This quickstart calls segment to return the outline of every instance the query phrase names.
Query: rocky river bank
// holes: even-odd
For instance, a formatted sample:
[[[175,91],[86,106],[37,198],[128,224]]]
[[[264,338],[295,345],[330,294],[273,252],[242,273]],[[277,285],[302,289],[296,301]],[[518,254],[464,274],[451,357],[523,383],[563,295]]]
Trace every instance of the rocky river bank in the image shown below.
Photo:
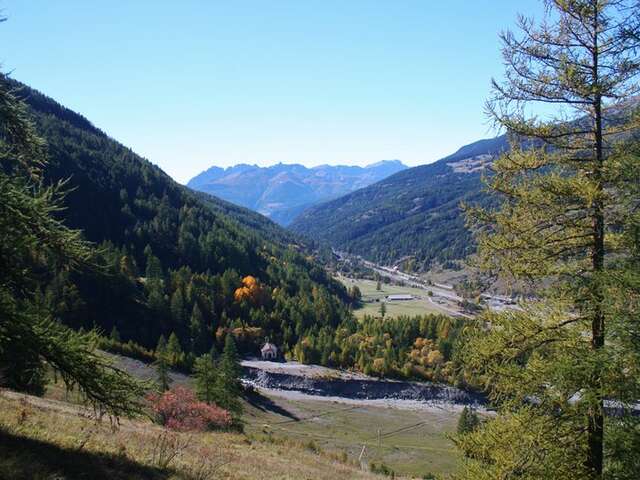
[[[396,400],[455,406],[472,405],[478,407],[486,403],[485,397],[478,393],[465,391],[457,388],[442,384],[378,379],[358,374],[354,374],[318,367],[295,364],[280,364],[276,362],[247,361],[243,363],[243,379],[246,384],[263,389],[297,392],[307,395],[322,397],[332,397],[353,400]]]

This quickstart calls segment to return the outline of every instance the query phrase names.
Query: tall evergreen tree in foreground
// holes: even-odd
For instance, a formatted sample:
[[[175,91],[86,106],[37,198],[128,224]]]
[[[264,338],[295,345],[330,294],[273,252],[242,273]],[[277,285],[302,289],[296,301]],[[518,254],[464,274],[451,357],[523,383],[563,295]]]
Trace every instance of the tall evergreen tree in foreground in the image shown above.
[[[461,358],[470,371],[481,377],[500,413],[477,430],[457,438],[467,459],[461,479],[574,479],[637,478],[639,466],[640,428],[629,408],[640,399],[640,343],[638,320],[640,289],[637,266],[640,167],[635,136],[639,125],[631,97],[638,93],[640,31],[638,2],[624,0],[548,0],[544,21],[539,23],[520,17],[518,34],[502,34],[506,74],[503,82],[493,81],[495,97],[487,103],[490,114],[512,137],[512,149],[496,161],[487,185],[503,199],[502,207],[494,211],[469,207],[468,212],[478,235],[480,265],[508,279],[531,283],[543,299],[524,306],[524,311],[486,312],[470,334]],[[531,116],[534,111],[546,116]]]
[[[196,386],[196,392],[199,399],[209,404],[215,402],[217,395],[216,388],[218,380],[218,376],[216,366],[216,356],[215,347],[212,347],[210,352],[202,355],[196,359],[194,366],[194,374]]]
[[[140,400],[144,389],[124,372],[112,366],[105,358],[95,351],[96,333],[77,333],[62,325],[37,293],[43,278],[61,272],[91,267],[93,252],[92,247],[81,238],[81,232],[64,227],[56,216],[61,209],[64,196],[64,183],[46,187],[40,182],[40,171],[46,162],[45,145],[37,135],[22,102],[17,99],[6,77],[0,73],[0,384],[16,389],[39,394],[44,392],[47,366],[55,370],[69,388],[76,387],[93,405],[112,415],[132,414],[141,410]]]
[[[155,350],[156,359],[155,363],[156,373],[156,381],[159,392],[162,393],[168,390],[172,380],[169,374],[169,355],[167,351],[167,343],[163,335],[161,335]]]
[[[230,333],[226,335],[224,348],[219,365],[219,371],[217,377],[216,397],[215,400],[217,405],[231,412],[237,420],[242,412],[242,405],[239,398],[241,390],[240,378],[242,371],[236,345],[233,335]]]

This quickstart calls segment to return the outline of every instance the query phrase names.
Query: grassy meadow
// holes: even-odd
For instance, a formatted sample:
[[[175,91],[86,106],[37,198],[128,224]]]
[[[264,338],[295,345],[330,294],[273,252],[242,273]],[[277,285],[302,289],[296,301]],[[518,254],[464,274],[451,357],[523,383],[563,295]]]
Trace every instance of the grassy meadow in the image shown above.
[[[146,419],[122,420],[117,427],[106,420],[95,422],[90,412],[73,404],[49,398],[38,398],[0,390],[0,478],[19,480],[61,478],[179,480],[248,479],[358,479],[379,478],[368,472],[372,463],[385,465],[399,476],[421,478],[428,473],[445,474],[455,471],[457,460],[456,453],[446,435],[455,429],[457,415],[446,411],[414,411],[368,406],[356,406],[324,401],[292,400],[275,397],[253,396],[245,406],[245,434],[215,432],[182,434],[170,432]],[[359,463],[363,445],[365,450]]]
[[[381,290],[376,290],[376,282],[372,280],[347,278],[339,275],[338,279],[347,287],[357,286],[360,290],[362,294],[362,306],[353,312],[359,318],[369,315],[378,316],[380,308],[380,303],[387,295],[400,294],[408,294],[416,297],[412,300],[406,301],[390,301],[386,302],[386,316],[392,317],[396,316],[405,315],[413,316],[431,313],[446,313],[429,302],[426,290],[407,286],[401,286],[381,283]]]
[[[267,408],[259,405],[248,408],[245,415],[247,433],[264,438],[287,438],[315,444],[321,450],[333,453],[352,462],[357,461],[365,445],[365,452],[361,458],[366,464],[383,463],[397,474],[420,478],[428,474],[443,474],[455,472],[457,462],[457,454],[447,434],[455,431],[458,414],[444,410],[420,411],[403,410],[373,406],[350,405],[326,401],[298,400],[271,397]]]

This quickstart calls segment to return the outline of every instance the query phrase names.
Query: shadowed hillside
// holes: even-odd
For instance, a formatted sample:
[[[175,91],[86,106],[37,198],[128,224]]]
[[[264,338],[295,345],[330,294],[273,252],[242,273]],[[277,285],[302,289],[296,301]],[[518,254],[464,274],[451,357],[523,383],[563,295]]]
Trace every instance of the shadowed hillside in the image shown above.
[[[161,336],[176,333],[186,353],[202,353],[210,348],[218,329],[253,327],[241,348],[252,349],[268,336],[291,349],[305,332],[331,323],[336,326],[346,315],[346,291],[305,254],[305,248],[294,235],[258,214],[207,195],[194,192],[176,183],[159,168],[108,136],[84,118],[36,91],[14,81],[17,94],[27,102],[39,132],[47,142],[48,162],[43,171],[44,183],[65,181],[68,192],[59,216],[70,227],[80,229],[87,238],[100,246],[97,262],[102,267],[94,271],[66,271],[42,278],[43,297],[64,322],[75,328],[91,328],[95,325],[110,333],[116,327],[123,341],[132,340],[152,348]],[[251,296],[241,299],[233,294],[242,287],[244,277],[252,280]]]

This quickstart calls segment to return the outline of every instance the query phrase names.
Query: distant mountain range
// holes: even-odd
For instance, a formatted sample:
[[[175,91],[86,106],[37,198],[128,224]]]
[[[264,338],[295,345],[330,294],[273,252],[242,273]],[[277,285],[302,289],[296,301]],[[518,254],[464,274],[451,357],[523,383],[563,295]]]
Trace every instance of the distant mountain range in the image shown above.
[[[288,227],[293,231],[327,243],[340,250],[346,251],[380,263],[393,264],[402,261],[413,270],[427,270],[435,261],[442,262],[463,258],[474,250],[474,243],[459,207],[461,201],[487,204],[492,200],[482,189],[481,174],[501,152],[508,148],[508,139],[504,136],[481,140],[463,147],[453,154],[433,163],[404,170],[365,188],[306,210]]]
[[[287,225],[304,210],[325,201],[333,199],[370,185],[407,168],[400,160],[386,160],[363,167],[323,165],[311,168],[296,164],[279,164],[267,167],[261,167],[254,165],[240,164],[229,168],[212,167],[191,179],[187,184],[189,188],[207,193],[241,206],[247,207],[268,217],[282,225]]]

